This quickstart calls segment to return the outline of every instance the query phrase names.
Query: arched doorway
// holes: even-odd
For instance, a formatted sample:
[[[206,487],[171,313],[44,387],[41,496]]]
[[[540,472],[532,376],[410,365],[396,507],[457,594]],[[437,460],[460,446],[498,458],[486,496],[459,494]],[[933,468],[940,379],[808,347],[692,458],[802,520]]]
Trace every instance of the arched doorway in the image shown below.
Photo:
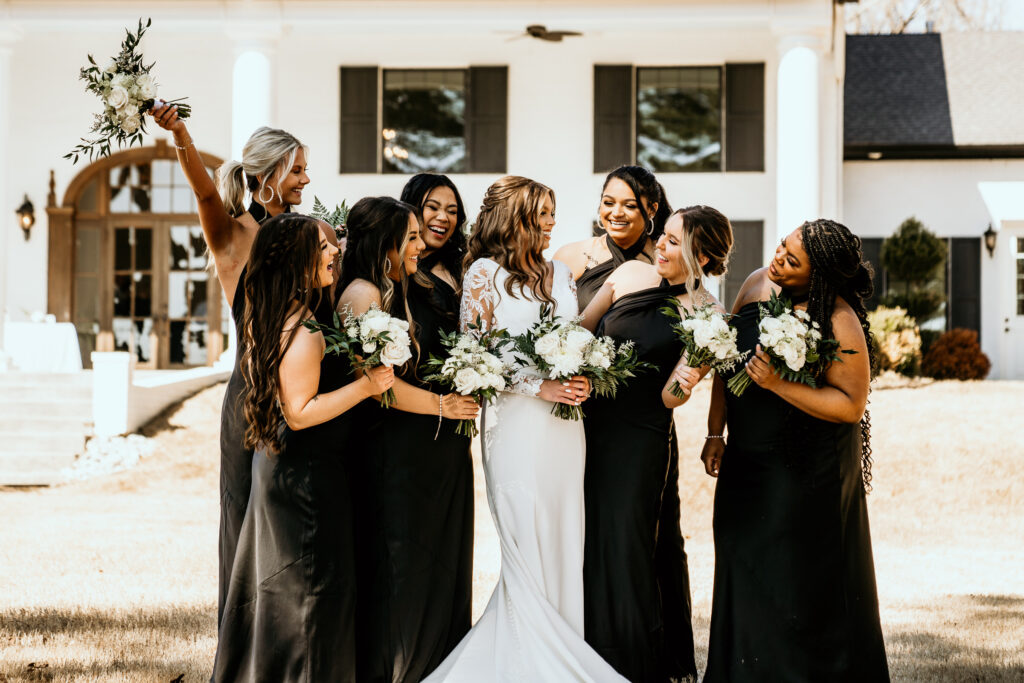
[[[214,364],[225,347],[228,311],[215,277],[206,267],[206,249],[196,210],[195,198],[177,162],[175,150],[160,139],[152,146],[125,150],[88,165],[70,182],[61,205],[57,207],[52,178],[48,212],[49,225],[48,309],[61,320],[76,324],[85,367],[90,367],[90,351],[131,351],[139,368],[182,368]],[[213,155],[200,153],[209,173],[223,162]]]

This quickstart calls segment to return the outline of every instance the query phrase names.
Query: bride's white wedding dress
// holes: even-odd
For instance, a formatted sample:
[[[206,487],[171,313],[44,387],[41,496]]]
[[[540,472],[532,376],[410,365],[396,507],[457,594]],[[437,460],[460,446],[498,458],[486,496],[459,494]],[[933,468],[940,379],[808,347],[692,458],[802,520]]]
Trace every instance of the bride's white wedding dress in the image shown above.
[[[584,505],[583,488],[585,445],[582,422],[561,419],[551,414],[552,404],[537,397],[541,382],[539,373],[522,370],[508,390],[482,409],[482,451],[489,505],[501,545],[501,570],[498,582],[482,617],[427,681],[482,683],[493,681],[565,682],[570,681],[625,681],[584,641],[583,582]],[[523,333],[540,318],[540,303],[526,292],[511,297],[505,289],[507,272],[490,259],[479,259],[472,264],[464,279],[461,321],[462,330],[479,316],[485,328],[506,328],[512,335]],[[557,301],[555,313],[569,319],[577,314],[576,286],[566,265],[553,261],[552,297]]]

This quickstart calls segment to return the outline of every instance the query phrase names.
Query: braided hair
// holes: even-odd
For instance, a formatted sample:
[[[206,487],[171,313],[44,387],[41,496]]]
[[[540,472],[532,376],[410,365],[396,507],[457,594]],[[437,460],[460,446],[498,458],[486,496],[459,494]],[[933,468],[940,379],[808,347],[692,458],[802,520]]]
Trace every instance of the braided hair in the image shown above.
[[[239,332],[242,352],[240,367],[244,382],[241,396],[246,423],[245,446],[252,449],[266,447],[271,454],[280,451],[279,430],[284,417],[278,407],[280,362],[302,326],[298,324],[290,329],[284,328],[298,301],[301,311],[312,311],[317,302],[311,301],[315,293],[320,294],[318,274],[321,257],[319,224],[315,219],[297,214],[284,213],[270,219],[258,231],[251,250],[242,287],[245,295],[245,305]]]
[[[811,265],[810,285],[807,312],[813,322],[817,322],[824,338],[831,338],[833,333],[831,319],[837,297],[841,297],[853,308],[864,333],[868,352],[869,368],[874,366],[873,340],[864,303],[873,294],[872,267],[863,260],[860,238],[852,233],[846,226],[828,219],[818,219],[803,223],[800,228],[803,245]],[[860,423],[862,444],[861,459],[863,483],[866,491],[870,491],[872,456],[870,441],[870,413],[866,409]]]

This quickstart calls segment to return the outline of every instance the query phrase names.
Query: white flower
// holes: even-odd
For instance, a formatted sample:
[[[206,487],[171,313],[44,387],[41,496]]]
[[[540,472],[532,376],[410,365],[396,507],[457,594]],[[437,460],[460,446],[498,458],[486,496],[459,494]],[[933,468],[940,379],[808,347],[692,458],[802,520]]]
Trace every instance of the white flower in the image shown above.
[[[134,83],[134,79],[128,74],[121,72],[114,74],[111,83],[112,87],[120,87],[127,91]]]
[[[157,93],[157,88],[155,80],[148,74],[142,74],[137,78],[136,83],[138,92],[142,99],[146,100],[155,98]]]
[[[117,65],[115,61],[111,61],[107,67],[103,70],[106,74],[113,75],[117,73]]]
[[[480,388],[481,388],[480,376],[476,371],[471,368],[463,368],[456,373],[454,379],[455,388],[458,393],[464,395],[468,395]]]
[[[120,123],[120,127],[125,133],[132,134],[136,132],[141,125],[141,120],[139,115],[137,112],[121,119]]]
[[[573,353],[581,356],[585,352],[585,348],[594,340],[594,335],[584,328],[577,326],[572,326],[565,336],[565,344],[568,350]]]
[[[559,350],[559,340],[558,335],[554,332],[549,332],[536,340],[535,345],[535,350],[538,355],[547,360]]]
[[[368,342],[363,342],[362,347],[363,351],[367,354],[371,354],[375,351],[377,346],[376,342],[372,341],[366,341]]]
[[[374,338],[389,330],[391,318],[388,314],[376,308],[371,308],[359,317],[359,336],[363,339],[367,339]]]
[[[390,366],[400,365],[409,360],[412,356],[410,349],[410,340],[407,334],[403,334],[401,338],[397,338],[385,344],[381,352],[380,357],[382,364]]]
[[[107,104],[116,110],[123,109],[129,102],[129,96],[127,90],[121,86],[114,86],[111,89],[109,94],[106,99]]]

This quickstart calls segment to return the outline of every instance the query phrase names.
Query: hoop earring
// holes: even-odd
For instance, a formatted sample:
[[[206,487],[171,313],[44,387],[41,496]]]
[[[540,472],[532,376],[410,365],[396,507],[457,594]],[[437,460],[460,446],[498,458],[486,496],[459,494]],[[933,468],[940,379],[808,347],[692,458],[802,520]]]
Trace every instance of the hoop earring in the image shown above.
[[[645,233],[649,236],[653,235],[655,225],[654,222],[653,217],[648,219],[649,223],[649,227]]]
[[[261,185],[259,190],[257,194],[257,198],[261,204],[265,205],[269,202],[273,200],[275,195],[273,188],[267,185]],[[265,200],[262,196],[264,189],[270,190],[270,198]]]
[[[384,264],[385,268],[385,275],[389,275],[392,268],[391,261],[390,263],[390,258],[386,256]]]

